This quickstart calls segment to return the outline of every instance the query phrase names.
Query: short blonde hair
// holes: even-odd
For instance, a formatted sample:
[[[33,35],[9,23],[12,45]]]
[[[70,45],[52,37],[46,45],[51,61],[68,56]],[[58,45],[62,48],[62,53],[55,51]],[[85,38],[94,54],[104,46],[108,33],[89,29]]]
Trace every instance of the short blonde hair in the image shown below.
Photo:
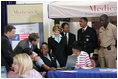
[[[30,56],[25,53],[21,54],[17,54],[15,57],[14,55],[14,63],[15,61],[18,65],[19,63],[19,68],[18,77],[19,77],[27,71],[32,69],[33,68],[33,64],[31,58],[29,57]]]
[[[58,25],[60,24],[56,24],[53,28],[53,31],[57,31],[61,32],[62,30],[60,26]]]

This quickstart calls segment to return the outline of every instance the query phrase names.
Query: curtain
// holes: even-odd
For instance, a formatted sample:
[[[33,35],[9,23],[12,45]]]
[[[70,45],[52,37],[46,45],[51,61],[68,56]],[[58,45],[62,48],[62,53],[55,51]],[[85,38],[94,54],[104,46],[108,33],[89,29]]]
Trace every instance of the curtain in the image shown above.
[[[7,5],[10,4],[16,4],[16,1],[1,1],[1,35],[5,34],[4,33],[4,26],[6,26],[8,24],[7,19]]]

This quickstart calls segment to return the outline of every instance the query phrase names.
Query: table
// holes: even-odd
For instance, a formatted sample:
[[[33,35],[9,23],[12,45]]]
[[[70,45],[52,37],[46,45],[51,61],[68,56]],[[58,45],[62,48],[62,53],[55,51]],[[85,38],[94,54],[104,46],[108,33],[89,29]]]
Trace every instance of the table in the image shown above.
[[[48,78],[117,78],[117,71],[100,71],[100,69],[102,70],[109,69],[117,69],[117,68],[93,68],[91,69],[81,69],[67,70],[60,70],[52,71],[48,71],[47,76],[48,74]]]

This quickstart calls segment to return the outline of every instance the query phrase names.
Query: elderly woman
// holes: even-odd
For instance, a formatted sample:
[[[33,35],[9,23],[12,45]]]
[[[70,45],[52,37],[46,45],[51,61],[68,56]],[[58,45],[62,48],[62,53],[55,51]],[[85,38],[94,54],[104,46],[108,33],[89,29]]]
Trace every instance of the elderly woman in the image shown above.
[[[58,61],[61,67],[64,67],[66,64],[67,56],[66,51],[67,43],[66,45],[67,41],[66,43],[66,37],[62,37],[61,33],[60,35],[61,29],[58,25],[55,25],[53,28],[53,32],[54,34],[50,37],[48,39],[48,45],[51,50],[52,48],[52,52],[56,57],[56,58]]]
[[[42,78],[42,75],[34,69],[33,68],[33,64],[31,59],[30,56],[24,53],[25,54],[19,54],[15,56],[14,55],[14,60],[12,66],[14,70],[14,72],[18,74],[18,77],[23,78]]]

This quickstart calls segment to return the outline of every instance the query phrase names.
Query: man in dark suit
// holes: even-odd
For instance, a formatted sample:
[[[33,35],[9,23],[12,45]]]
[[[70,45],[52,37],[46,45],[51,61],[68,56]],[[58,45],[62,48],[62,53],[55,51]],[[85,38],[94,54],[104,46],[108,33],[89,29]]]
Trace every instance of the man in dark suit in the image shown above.
[[[63,23],[61,27],[62,27],[63,31],[64,32],[61,32],[62,37],[63,36],[66,36],[67,44],[67,52],[66,50],[67,55],[71,55],[72,53],[72,45],[75,40],[76,42],[76,38],[75,34],[70,33],[70,28],[68,23]]]
[[[77,36],[78,34],[78,39],[77,39],[82,47],[82,50],[87,52],[89,55],[89,57],[91,52],[92,54],[97,47],[97,38],[96,31],[92,28],[88,26],[87,25],[88,19],[86,17],[82,17],[81,19],[80,17],[80,25],[82,28],[78,30]]]
[[[6,27],[5,25],[5,31],[3,32],[5,32],[1,39],[1,66],[5,66],[7,70],[7,72],[11,70],[11,66],[13,62],[13,52],[11,44],[9,40],[10,39],[14,37],[16,28],[15,27],[11,25],[7,25]]]
[[[33,51],[37,53],[38,55],[39,53],[38,54],[39,50],[37,46],[37,45],[39,41],[39,36],[35,33],[31,33],[28,38],[25,39],[20,41],[17,46],[16,46],[14,50],[15,54],[15,55],[21,53],[22,53],[25,48],[31,48],[32,50]]]

